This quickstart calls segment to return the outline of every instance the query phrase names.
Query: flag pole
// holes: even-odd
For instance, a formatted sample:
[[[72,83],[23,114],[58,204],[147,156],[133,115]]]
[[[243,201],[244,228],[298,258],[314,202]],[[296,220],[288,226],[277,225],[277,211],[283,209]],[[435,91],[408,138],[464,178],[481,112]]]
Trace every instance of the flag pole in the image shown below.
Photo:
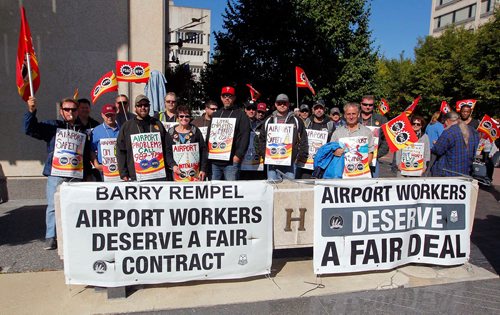
[[[125,116],[126,120],[127,122],[128,120],[128,118],[127,111],[125,111],[125,107],[124,106],[123,101],[119,101],[119,102],[121,106],[121,108]],[[120,95],[118,92],[117,97]]]
[[[296,102],[297,102],[296,104],[296,108],[299,108],[299,98],[298,94],[299,95],[298,91],[298,87],[296,85]]]
[[[27,63],[28,74],[30,90],[30,94],[33,98],[34,96],[34,91],[32,77],[31,68],[30,55],[27,51],[26,55],[26,59]]]

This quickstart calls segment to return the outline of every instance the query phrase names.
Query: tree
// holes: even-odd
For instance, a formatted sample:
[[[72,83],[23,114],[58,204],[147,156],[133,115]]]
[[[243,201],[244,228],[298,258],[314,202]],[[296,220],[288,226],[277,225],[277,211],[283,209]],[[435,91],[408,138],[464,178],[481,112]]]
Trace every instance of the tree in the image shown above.
[[[360,95],[373,92],[376,54],[370,51],[370,32],[368,28],[369,8],[366,4],[366,0],[240,0],[239,2],[229,1],[224,17],[224,31],[215,33],[216,47],[212,62],[202,74],[202,81],[205,91],[217,100],[220,87],[228,84],[236,86],[239,99],[248,99],[248,90],[244,85],[249,82],[271,101],[276,94],[287,93],[293,100],[295,93],[295,66],[302,67],[318,93],[318,97],[339,105],[349,100],[359,100]],[[311,99],[309,92],[305,90],[299,90],[302,96]]]
[[[178,98],[180,103],[188,105],[194,109],[199,109],[202,105],[203,93],[201,83],[196,81],[192,73],[187,64],[181,64],[177,65],[173,68],[168,67],[166,72],[167,86],[169,92],[174,91]]]

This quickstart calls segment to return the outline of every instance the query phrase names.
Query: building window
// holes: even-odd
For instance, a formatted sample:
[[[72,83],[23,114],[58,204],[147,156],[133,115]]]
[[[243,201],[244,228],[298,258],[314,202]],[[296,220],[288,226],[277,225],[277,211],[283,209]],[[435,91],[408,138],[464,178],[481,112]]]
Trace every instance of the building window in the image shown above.
[[[435,28],[442,28],[454,23],[459,23],[471,19],[475,19],[476,9],[476,4],[471,5],[435,18]]]
[[[202,32],[192,31],[178,31],[176,32],[177,42],[180,38],[181,39],[186,43],[199,44],[203,44],[203,34]]]
[[[481,5],[481,15],[485,14],[490,13],[493,11],[494,5],[495,0],[482,0]]]
[[[454,0],[439,0],[439,5],[444,5],[453,1],[456,1]]]

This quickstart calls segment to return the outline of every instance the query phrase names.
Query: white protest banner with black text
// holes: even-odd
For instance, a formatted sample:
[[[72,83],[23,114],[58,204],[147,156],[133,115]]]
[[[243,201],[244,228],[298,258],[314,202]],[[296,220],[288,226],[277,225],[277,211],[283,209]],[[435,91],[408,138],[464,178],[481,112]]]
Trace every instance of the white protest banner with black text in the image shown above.
[[[71,177],[83,179],[83,171],[84,167],[83,162],[83,156],[85,141],[87,135],[73,130],[58,128],[56,132],[55,145],[53,157],[52,161],[51,176]]]
[[[61,199],[64,260],[64,268],[67,284],[80,284],[110,287],[138,284],[173,282],[208,279],[233,279],[270,273],[272,254],[273,187],[265,182],[248,182],[214,181],[201,183],[176,183],[172,182],[152,183],[87,183],[63,184],[61,188]]]
[[[314,270],[315,274],[342,273],[390,269],[409,263],[422,263],[440,265],[455,265],[465,263],[468,259],[470,251],[469,237],[470,233],[470,199],[472,184],[469,180],[454,177],[425,179],[417,178],[396,180],[388,179],[319,182],[315,188],[314,241]]]

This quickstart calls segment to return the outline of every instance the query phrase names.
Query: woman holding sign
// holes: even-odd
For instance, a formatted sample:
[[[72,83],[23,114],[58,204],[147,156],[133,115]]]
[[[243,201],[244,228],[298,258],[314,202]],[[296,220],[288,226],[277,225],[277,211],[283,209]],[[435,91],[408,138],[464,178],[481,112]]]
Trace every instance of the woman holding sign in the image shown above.
[[[430,158],[430,143],[428,135],[424,133],[425,121],[421,116],[413,116],[411,120],[412,129],[414,130],[418,138],[417,142],[400,150],[395,153],[396,164],[398,168],[397,176],[420,176],[426,171]]]
[[[167,137],[167,150],[168,160],[172,161],[169,166],[173,171],[174,181],[204,181],[206,173],[208,152],[202,133],[197,127],[191,124],[191,110],[186,106],[182,105],[177,108],[177,115],[179,124],[173,127],[168,130],[170,137]]]

